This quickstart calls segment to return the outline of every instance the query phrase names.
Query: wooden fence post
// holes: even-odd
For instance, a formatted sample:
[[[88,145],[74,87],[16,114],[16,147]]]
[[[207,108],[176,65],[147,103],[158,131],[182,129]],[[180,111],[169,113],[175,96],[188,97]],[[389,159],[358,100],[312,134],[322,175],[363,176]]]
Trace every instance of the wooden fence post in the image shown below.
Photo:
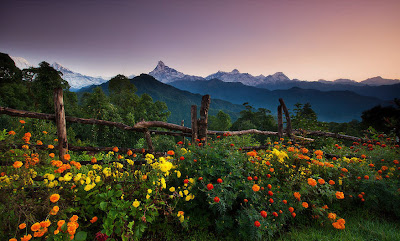
[[[193,145],[198,137],[198,131],[197,114],[197,105],[192,105],[191,108],[191,122],[192,136],[191,141]]]
[[[185,143],[185,136],[182,136],[182,142]],[[184,126],[184,120],[181,121],[181,126],[185,127]]]
[[[283,126],[282,111],[282,107],[280,104],[278,107],[278,137],[281,138],[283,137]]]
[[[202,98],[201,106],[200,111],[200,118],[198,121],[198,128],[199,138],[204,145],[208,144],[207,143],[207,137],[208,117],[208,112],[211,100],[209,95],[204,95]]]
[[[55,89],[54,90],[54,98],[55,116],[55,120],[57,128],[58,141],[59,159],[63,162],[65,163],[66,161],[63,156],[67,153],[68,147],[67,135],[66,126],[66,121],[64,108],[63,97],[63,89],[61,88],[57,88]]]
[[[287,108],[282,98],[279,98],[279,101],[282,107],[285,114],[286,119],[287,123],[286,130],[288,136],[293,142],[294,140],[292,133],[292,129],[290,116]]]
[[[145,134],[145,138],[150,152],[154,152],[154,150],[152,142],[150,133],[148,129],[146,127],[144,134]]]

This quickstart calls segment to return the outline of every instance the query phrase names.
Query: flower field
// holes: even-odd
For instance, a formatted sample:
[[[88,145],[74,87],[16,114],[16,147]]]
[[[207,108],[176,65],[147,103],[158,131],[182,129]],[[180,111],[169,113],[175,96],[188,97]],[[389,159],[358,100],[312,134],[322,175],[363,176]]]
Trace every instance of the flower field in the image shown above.
[[[166,239],[165,234],[172,230],[181,234],[196,230],[213,233],[221,239],[250,240],[263,240],[276,238],[293,226],[314,223],[342,233],[348,224],[342,215],[343,211],[359,208],[390,214],[394,219],[400,219],[400,150],[392,138],[382,134],[371,134],[369,141],[363,142],[325,144],[311,143],[293,143],[284,139],[267,141],[269,148],[263,150],[243,151],[241,147],[259,145],[249,136],[241,137],[226,135],[210,139],[207,146],[199,142],[188,144],[179,142],[162,156],[132,152],[122,153],[117,146],[111,152],[94,154],[70,152],[64,156],[66,164],[57,159],[57,141],[54,130],[40,130],[35,135],[24,131],[25,120],[21,120],[17,129],[0,132],[0,142],[8,147],[0,152],[1,167],[0,184],[0,240],[100,240],[155,240]],[[13,149],[18,145],[22,145],[22,149]],[[36,148],[37,144],[46,148]]]

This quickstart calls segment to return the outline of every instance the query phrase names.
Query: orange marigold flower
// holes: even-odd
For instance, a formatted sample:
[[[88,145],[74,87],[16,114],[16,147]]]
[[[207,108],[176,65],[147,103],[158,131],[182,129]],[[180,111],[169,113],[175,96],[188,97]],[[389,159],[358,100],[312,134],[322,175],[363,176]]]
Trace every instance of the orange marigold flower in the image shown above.
[[[23,120],[20,120],[18,121],[22,124],[23,124],[27,123]]]
[[[396,166],[397,164],[398,166],[399,162],[398,160],[394,160],[393,162]]]
[[[362,154],[361,157],[363,159],[367,158],[366,157],[366,155]]]
[[[98,219],[96,215],[95,217],[94,217],[89,221],[92,223],[96,222]]]
[[[15,131],[10,131],[9,130],[8,135],[15,135],[16,134]]]
[[[308,153],[308,149],[304,148],[302,149],[301,150],[303,154],[304,154]]]
[[[9,239],[9,241],[17,241],[17,239],[16,238],[13,238]]]
[[[58,201],[60,199],[60,195],[58,194],[52,194],[50,197],[50,201],[54,203]]]
[[[370,178],[368,177],[370,176],[366,175],[365,174],[364,179],[368,180]]]
[[[329,183],[330,185],[334,185],[336,183],[332,180],[330,180]]]
[[[25,223],[21,223],[18,227],[20,228],[18,229],[25,229],[26,228],[26,224]]]
[[[22,238],[21,236],[21,241],[29,241],[32,237],[32,235],[30,234],[26,235],[25,234]]]
[[[51,215],[56,215],[58,213],[59,209],[59,207],[58,206],[54,206],[50,212]]]
[[[65,224],[65,220],[60,220],[57,222],[57,226],[60,227],[61,227]]]
[[[127,155],[129,156],[133,154],[132,150],[128,150]]]
[[[270,168],[269,170],[270,172],[274,172],[274,168]]]
[[[320,150],[317,150],[313,153],[318,156],[322,156],[323,154],[324,153]]]
[[[336,219],[336,214],[334,213],[329,213],[328,216],[329,219],[334,220]]]
[[[114,152],[118,152],[119,151],[118,147],[114,147],[113,150]]]
[[[64,160],[69,161],[71,159],[70,154],[66,154],[63,156]]]
[[[293,194],[296,199],[299,200],[300,200],[301,194],[298,192],[294,192],[294,194]]]
[[[336,194],[335,194],[337,199],[344,199],[344,193],[342,192],[336,192]]]
[[[71,222],[76,222],[78,220],[78,216],[77,215],[73,215],[70,219]]]
[[[91,159],[91,163],[97,163],[97,159],[94,157],[92,158]]]
[[[291,213],[294,212],[294,208],[293,207],[289,207],[288,209],[290,213],[291,211]]]
[[[347,174],[348,170],[346,168],[342,168],[341,170],[342,172],[346,172]]]
[[[321,208],[326,209],[328,209],[328,207],[329,206],[325,205]]]
[[[50,153],[49,156],[49,157],[54,158],[55,156],[55,154],[54,153]]]
[[[296,217],[296,213],[294,212],[292,212],[291,215],[294,219]]]
[[[308,178],[307,181],[309,185],[313,186],[313,187],[317,185],[317,184],[316,180],[312,178]]]
[[[260,186],[259,186],[256,184],[255,183],[252,187],[252,189],[255,193],[256,192],[260,190]]]
[[[387,166],[383,166],[381,167],[382,171],[384,171],[388,170],[388,167]]]
[[[303,202],[302,205],[304,208],[308,208],[309,206],[307,202]]]
[[[253,157],[255,157],[257,154],[257,152],[253,151],[249,152],[247,152],[247,155]]]
[[[41,227],[45,228],[49,227],[51,223],[50,220],[47,219],[47,220],[40,222]]]
[[[13,165],[14,168],[19,168],[24,164],[20,161],[15,161]]]
[[[23,145],[22,148],[26,150],[30,149],[29,148],[29,146],[27,145]]]
[[[31,230],[34,232],[38,231],[41,227],[40,223],[36,222],[38,223],[35,223],[31,226]]]
[[[318,159],[322,159],[322,155],[317,155],[316,158]]]
[[[335,227],[333,228],[340,229],[345,229],[345,225],[343,224],[345,224],[345,220],[343,219],[338,219],[340,220],[336,220],[338,221],[331,224]]]
[[[50,145],[52,144],[48,145],[49,150],[50,149],[54,149],[54,145]]]
[[[37,145],[43,145],[43,142],[39,140],[35,143],[37,143]]]
[[[318,179],[318,183],[322,185],[325,184],[325,180],[323,179]]]

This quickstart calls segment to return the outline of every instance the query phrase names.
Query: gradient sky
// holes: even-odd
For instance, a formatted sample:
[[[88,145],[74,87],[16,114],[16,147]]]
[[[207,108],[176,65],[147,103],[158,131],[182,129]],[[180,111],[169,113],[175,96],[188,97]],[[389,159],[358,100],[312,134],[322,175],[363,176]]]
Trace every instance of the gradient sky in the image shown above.
[[[163,60],[165,64],[186,74],[204,76],[220,71],[230,71],[235,68],[242,72],[268,75],[279,71],[284,73],[290,78],[308,80],[348,78],[358,81],[379,75],[385,78],[400,79],[400,0],[249,0],[245,1],[223,0],[201,0],[197,1],[183,0],[144,0],[140,1],[118,0],[70,0],[66,1],[48,0],[2,0],[0,11],[0,51],[18,57],[23,57],[34,64],[44,61],[51,63],[56,61],[74,71],[93,76],[113,76],[117,74],[135,75],[152,71],[159,60]]]

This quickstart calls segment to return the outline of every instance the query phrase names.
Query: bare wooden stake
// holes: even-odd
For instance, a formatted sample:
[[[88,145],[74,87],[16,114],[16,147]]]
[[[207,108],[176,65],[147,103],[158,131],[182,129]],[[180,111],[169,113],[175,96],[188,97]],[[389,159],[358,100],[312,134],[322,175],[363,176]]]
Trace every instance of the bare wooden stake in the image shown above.
[[[287,124],[286,125],[286,132],[289,138],[293,141],[294,141],[294,139],[292,133],[292,128],[290,116],[287,108],[282,98],[279,98],[279,101],[282,107],[285,114]]]
[[[181,121],[181,126],[184,127],[184,120]],[[183,135],[182,140],[182,142],[185,143],[185,138]]]
[[[192,105],[191,108],[191,121],[192,129],[191,127],[192,132],[192,136],[191,141],[193,145],[198,137],[197,114],[197,107],[196,105]]]
[[[199,138],[204,145],[208,144],[207,143],[207,137],[208,117],[208,112],[211,100],[209,95],[204,95],[202,98],[201,106],[200,111],[200,118],[198,121],[198,125],[199,131],[198,129],[199,134]]]
[[[54,89],[54,98],[55,116],[55,120],[57,128],[58,141],[59,159],[64,162],[68,162],[64,159],[64,155],[67,153],[68,147],[67,134],[66,125],[66,121],[64,108],[63,97],[63,92],[62,88],[58,88]]]
[[[282,107],[280,104],[278,107],[278,137],[281,138],[283,137],[283,126],[282,111]]]
[[[145,134],[145,138],[148,146],[148,148],[150,152],[154,152],[154,150],[152,142],[150,133],[148,129],[146,129],[144,133]]]

